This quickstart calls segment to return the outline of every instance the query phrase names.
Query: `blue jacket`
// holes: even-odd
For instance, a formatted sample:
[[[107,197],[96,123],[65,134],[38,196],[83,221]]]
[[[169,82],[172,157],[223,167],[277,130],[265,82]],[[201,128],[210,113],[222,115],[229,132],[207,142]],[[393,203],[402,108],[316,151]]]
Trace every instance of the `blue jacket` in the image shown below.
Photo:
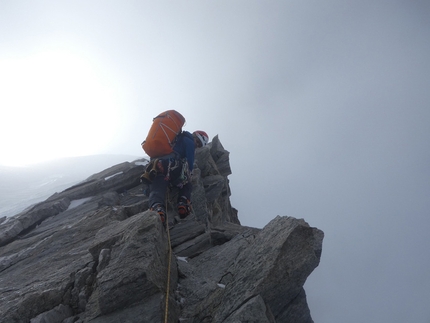
[[[190,172],[191,170],[192,172],[194,163],[195,147],[193,135],[189,132],[188,131],[184,131],[178,135],[176,139],[176,142],[173,148],[174,151],[178,153],[181,157],[182,158],[186,158],[188,162]]]

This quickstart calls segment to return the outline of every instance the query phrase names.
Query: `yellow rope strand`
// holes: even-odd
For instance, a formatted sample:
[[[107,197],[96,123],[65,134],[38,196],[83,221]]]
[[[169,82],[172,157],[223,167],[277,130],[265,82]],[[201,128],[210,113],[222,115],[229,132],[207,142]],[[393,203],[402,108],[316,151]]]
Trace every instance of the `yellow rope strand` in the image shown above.
[[[167,203],[168,199],[166,196],[166,201],[165,208],[166,212],[165,217],[165,222],[167,230],[168,242],[168,246],[169,250],[168,255],[168,263],[167,284],[166,291],[165,310],[165,316],[164,323],[168,323],[168,311],[169,299],[170,281],[171,261],[172,254],[171,245],[170,234],[168,221],[167,210]]]

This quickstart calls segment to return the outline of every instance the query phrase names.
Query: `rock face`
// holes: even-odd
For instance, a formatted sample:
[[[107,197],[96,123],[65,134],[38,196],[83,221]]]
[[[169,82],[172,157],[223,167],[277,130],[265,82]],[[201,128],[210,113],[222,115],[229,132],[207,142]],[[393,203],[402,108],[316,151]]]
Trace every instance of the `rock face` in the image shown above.
[[[175,189],[169,192],[168,216],[171,228],[166,231],[157,214],[148,210],[148,199],[143,193],[145,186],[138,181],[144,170],[145,160],[116,165],[90,177],[83,182],[51,197],[0,224],[0,322],[62,323],[83,322],[99,323],[130,322],[217,322],[221,323],[252,322],[312,322],[303,285],[309,274],[318,266],[321,255],[323,232],[311,227],[304,221],[290,217],[276,217],[263,229],[241,226],[235,209],[231,207],[228,177],[230,173],[229,155],[216,136],[208,146],[197,150],[193,184],[193,213],[184,220],[175,219]]]

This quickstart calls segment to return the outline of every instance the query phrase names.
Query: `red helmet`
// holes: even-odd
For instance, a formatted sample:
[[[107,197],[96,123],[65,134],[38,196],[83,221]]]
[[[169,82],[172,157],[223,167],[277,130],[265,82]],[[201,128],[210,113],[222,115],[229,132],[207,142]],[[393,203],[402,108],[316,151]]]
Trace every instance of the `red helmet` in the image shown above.
[[[203,147],[207,145],[209,141],[209,138],[206,132],[199,130],[195,131],[192,133],[197,137],[201,144],[201,147]]]

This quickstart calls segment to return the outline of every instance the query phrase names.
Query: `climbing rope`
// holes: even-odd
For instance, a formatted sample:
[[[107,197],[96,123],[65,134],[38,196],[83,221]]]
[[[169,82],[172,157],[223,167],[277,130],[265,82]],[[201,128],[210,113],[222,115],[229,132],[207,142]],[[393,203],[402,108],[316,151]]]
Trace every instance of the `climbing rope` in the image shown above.
[[[168,246],[169,250],[168,255],[168,263],[167,282],[166,291],[165,310],[165,316],[164,323],[168,323],[168,312],[169,298],[170,282],[171,262],[172,255],[171,244],[169,227],[168,220],[167,208],[168,196],[168,192],[166,195],[165,211],[166,209],[165,220],[166,227],[168,239]]]

